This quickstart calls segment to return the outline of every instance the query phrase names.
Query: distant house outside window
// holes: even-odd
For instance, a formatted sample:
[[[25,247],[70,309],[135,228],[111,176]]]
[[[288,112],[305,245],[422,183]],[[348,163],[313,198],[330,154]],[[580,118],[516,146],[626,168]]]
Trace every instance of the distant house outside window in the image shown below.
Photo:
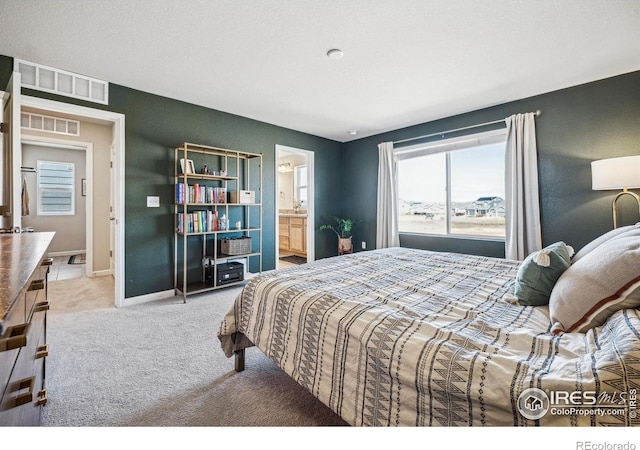
[[[406,233],[451,236],[461,236],[473,238],[503,240],[505,236],[505,160],[506,130],[492,131],[397,149],[396,155],[399,185],[399,232]]]
[[[37,161],[38,181],[38,199],[37,203],[38,207],[38,215],[75,215],[75,197],[74,193],[75,177],[75,165],[72,163],[47,161]]]

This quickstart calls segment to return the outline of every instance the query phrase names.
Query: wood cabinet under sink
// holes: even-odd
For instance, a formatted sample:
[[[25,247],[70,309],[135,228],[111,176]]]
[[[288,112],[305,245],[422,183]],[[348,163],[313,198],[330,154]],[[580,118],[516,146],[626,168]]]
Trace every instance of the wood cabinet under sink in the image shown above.
[[[306,245],[307,237],[307,218],[305,217],[279,216],[279,249],[300,256],[307,256],[307,251]]]

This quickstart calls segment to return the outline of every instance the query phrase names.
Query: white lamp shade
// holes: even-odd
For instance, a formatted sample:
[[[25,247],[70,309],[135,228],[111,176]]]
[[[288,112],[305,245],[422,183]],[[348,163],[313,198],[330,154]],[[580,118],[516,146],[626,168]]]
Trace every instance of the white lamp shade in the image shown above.
[[[595,161],[591,162],[592,174],[592,190],[609,190],[629,188],[629,189],[640,188],[640,155],[612,158]]]

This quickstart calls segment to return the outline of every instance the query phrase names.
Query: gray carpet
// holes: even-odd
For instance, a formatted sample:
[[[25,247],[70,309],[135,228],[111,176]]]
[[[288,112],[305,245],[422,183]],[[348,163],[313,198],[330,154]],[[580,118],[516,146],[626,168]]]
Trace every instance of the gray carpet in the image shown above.
[[[108,278],[86,279],[50,282],[49,289],[51,308],[48,318],[47,332],[50,351],[46,363],[46,379],[49,401],[43,409],[42,425],[50,427],[69,426],[95,427],[114,426],[306,426],[345,425],[344,421],[303,389],[255,348],[247,350],[246,370],[238,374],[233,369],[234,361],[224,356],[216,336],[221,320],[241,288],[235,287],[189,298],[186,304],[175,298],[124,308],[114,308],[98,294],[105,291]]]

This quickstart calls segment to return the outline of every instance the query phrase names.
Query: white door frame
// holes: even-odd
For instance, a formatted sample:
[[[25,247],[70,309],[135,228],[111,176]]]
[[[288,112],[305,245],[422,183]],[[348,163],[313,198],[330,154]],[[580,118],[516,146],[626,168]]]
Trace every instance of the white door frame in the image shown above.
[[[115,150],[114,176],[111,181],[115,186],[116,201],[114,214],[115,220],[115,271],[113,275],[115,282],[115,296],[114,300],[116,308],[125,306],[124,301],[124,230],[125,216],[124,203],[125,159],[125,115],[108,111],[23,95],[21,105],[46,111],[55,112],[108,121],[113,123],[113,143]]]
[[[90,277],[94,276],[93,267],[93,143],[89,142],[73,141],[41,136],[35,136],[21,133],[21,143],[41,146],[52,147],[82,151],[86,151],[85,166],[85,170],[87,183],[85,233],[86,266],[85,271],[86,276]]]
[[[315,185],[314,152],[307,150],[280,145],[276,143],[275,148],[274,168],[275,172],[275,222],[275,251],[276,259],[275,263],[277,268],[278,260],[277,262],[279,247],[279,207],[278,156],[280,151],[299,154],[307,157],[308,177],[308,194],[307,219],[307,262],[315,261],[315,231],[314,227],[315,221]]]

